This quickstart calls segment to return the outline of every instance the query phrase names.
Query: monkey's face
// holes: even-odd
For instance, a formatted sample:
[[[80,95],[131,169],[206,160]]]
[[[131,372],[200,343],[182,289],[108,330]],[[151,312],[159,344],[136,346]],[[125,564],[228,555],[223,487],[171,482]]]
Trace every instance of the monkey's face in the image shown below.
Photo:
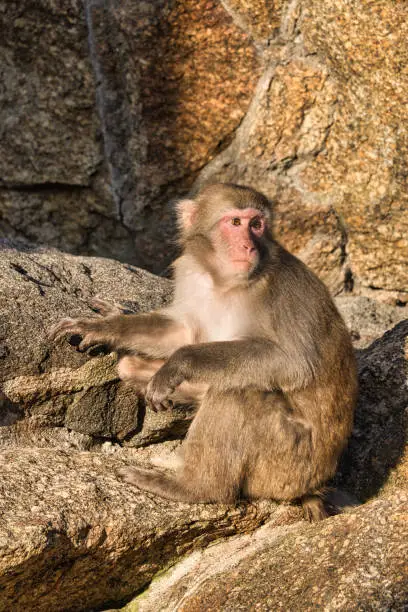
[[[266,228],[266,218],[263,212],[254,208],[246,208],[244,209],[229,209],[222,217],[212,231],[212,237],[219,264],[224,275],[242,275],[249,276],[257,267],[260,261],[262,249],[261,247]]]

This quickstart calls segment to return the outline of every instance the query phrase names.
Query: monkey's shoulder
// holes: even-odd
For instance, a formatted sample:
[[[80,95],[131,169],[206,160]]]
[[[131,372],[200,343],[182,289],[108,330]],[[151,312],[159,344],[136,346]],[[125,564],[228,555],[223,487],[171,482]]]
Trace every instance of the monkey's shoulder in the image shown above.
[[[285,300],[289,299],[302,300],[303,305],[314,302],[322,307],[334,304],[328,289],[321,279],[306,264],[279,244],[279,248],[269,267],[269,274],[271,281],[269,285],[277,296],[281,296]]]

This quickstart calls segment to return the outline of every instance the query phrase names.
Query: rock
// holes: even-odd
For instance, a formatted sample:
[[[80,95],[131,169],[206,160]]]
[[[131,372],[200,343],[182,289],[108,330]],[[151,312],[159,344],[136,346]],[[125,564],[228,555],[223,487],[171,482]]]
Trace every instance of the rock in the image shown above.
[[[128,462],[113,455],[19,448],[18,452],[8,450],[0,452],[0,609],[18,612],[29,609],[50,612],[99,608],[125,601],[150,582],[154,575],[170,566],[179,557],[220,537],[251,531],[264,522],[277,505],[270,502],[243,504],[235,508],[223,506],[179,504],[144,494],[118,480],[115,471]]]
[[[186,192],[200,169],[227,145],[248,108],[260,69],[256,47],[250,36],[239,27],[218,0],[145,2],[109,4],[93,1],[41,0],[34,9],[28,0],[6,3],[1,10],[4,83],[2,122],[3,136],[0,154],[3,170],[0,183],[7,187],[0,192],[0,228],[4,235],[24,237],[77,253],[113,256],[127,262],[148,265],[156,271],[165,269],[174,256],[174,225],[167,201]]]
[[[317,0],[307,0],[301,27],[307,52],[316,54],[329,72],[336,92],[337,107],[333,123],[326,141],[325,154],[316,157],[302,173],[301,179],[303,187],[331,199],[338,213],[342,215],[348,234],[347,250],[356,282],[363,287],[373,287],[393,291],[400,289],[406,293],[408,274],[406,263],[408,255],[407,191],[405,173],[400,171],[406,164],[408,149],[407,133],[401,126],[406,124],[408,110],[403,101],[408,95],[408,80],[401,68],[408,60],[408,5],[387,0],[380,3],[360,3],[352,5],[346,0],[339,0],[324,6]]]
[[[149,589],[123,608],[127,612],[157,612],[167,610],[193,611],[206,610],[234,611],[251,609],[258,610],[386,610],[405,611],[408,594],[408,569],[406,558],[408,491],[400,491],[389,498],[374,501],[351,512],[311,525],[303,523],[278,527],[272,522],[259,529],[255,535],[234,538],[190,555],[152,583]]]
[[[210,181],[234,181],[253,185],[275,200],[278,235],[282,242],[302,258],[325,280],[334,295],[348,290],[396,304],[408,304],[407,184],[405,170],[408,155],[407,110],[408,81],[404,69],[408,56],[406,3],[383,0],[379,3],[350,4],[350,0],[337,0],[322,7],[318,0],[265,1],[219,0],[102,3],[96,0],[78,2],[42,0],[34,6],[27,0],[4,3],[0,11],[2,71],[2,134],[0,192],[0,233],[48,244],[74,253],[106,255],[162,272],[175,255],[172,201]]]
[[[0,94],[0,235],[12,238],[23,238],[79,253],[108,255],[132,261],[134,257],[134,241],[129,231],[121,224],[110,189],[109,171],[104,157],[100,123],[96,103],[96,83],[88,46],[88,29],[82,1],[40,0],[34,4],[26,0],[3,3],[0,8],[0,55],[2,88]]]
[[[343,317],[351,334],[354,346],[358,348],[366,348],[375,340],[384,334],[384,332],[391,329],[399,322],[408,318],[408,312],[406,308],[393,306],[364,296],[343,295],[336,298],[335,302]]]
[[[6,243],[1,247],[0,272],[2,290],[0,294],[0,310],[2,315],[1,344],[2,413],[2,427],[0,431],[0,444],[19,443],[43,445],[44,436],[51,443],[87,448],[100,439],[119,440],[123,443],[140,445],[167,437],[172,430],[174,435],[184,434],[191,419],[191,413],[180,408],[173,412],[145,416],[145,407],[139,404],[136,391],[120,382],[117,375],[115,354],[104,355],[90,359],[87,355],[79,353],[65,341],[57,344],[50,343],[48,336],[49,327],[64,316],[93,316],[90,300],[98,294],[105,299],[120,302],[136,310],[147,310],[162,306],[171,298],[172,286],[170,282],[128,265],[104,259],[71,256],[54,250],[18,246]],[[55,434],[55,429],[63,427],[80,434],[74,441],[64,433]],[[146,420],[146,435],[142,434]]]
[[[347,449],[342,459],[336,481],[339,486],[345,488],[362,501],[400,487],[408,488],[408,412],[408,370],[407,366],[408,354],[408,319],[401,322],[394,328],[367,348],[358,352],[359,384],[359,396],[353,432]]]
[[[0,13],[2,72],[1,110],[0,121],[2,132],[0,151],[1,183],[12,186],[25,186],[61,184],[88,186],[102,159],[100,145],[97,133],[99,125],[94,99],[95,85],[87,45],[87,28],[80,0],[71,2],[44,0],[39,0],[34,7],[29,1],[3,3]]]

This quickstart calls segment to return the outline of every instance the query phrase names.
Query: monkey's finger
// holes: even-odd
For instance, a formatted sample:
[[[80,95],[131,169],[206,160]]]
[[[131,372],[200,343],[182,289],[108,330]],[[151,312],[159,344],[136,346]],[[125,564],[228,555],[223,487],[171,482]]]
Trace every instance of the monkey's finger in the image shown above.
[[[165,412],[163,411],[167,411],[173,407],[173,403],[172,400],[164,399],[158,405],[157,403],[158,409],[158,411]]]
[[[106,344],[101,340],[101,338],[97,336],[90,333],[88,333],[84,336],[83,336],[82,340],[77,346],[77,350],[80,352],[84,352],[90,348],[95,346],[96,345],[102,345]]]
[[[146,405],[149,409],[155,413],[159,412],[158,411],[156,408],[156,407],[150,399],[146,398],[145,399]]]
[[[51,328],[49,332],[49,337],[51,341],[55,341],[63,336],[69,334],[67,333],[73,334],[78,333],[77,326],[78,321],[76,319],[68,318],[63,319],[53,326]]]
[[[122,314],[122,309],[118,305],[114,304],[102,299],[97,296],[91,299],[89,303],[90,307],[100,315],[104,317],[109,316],[115,315]]]

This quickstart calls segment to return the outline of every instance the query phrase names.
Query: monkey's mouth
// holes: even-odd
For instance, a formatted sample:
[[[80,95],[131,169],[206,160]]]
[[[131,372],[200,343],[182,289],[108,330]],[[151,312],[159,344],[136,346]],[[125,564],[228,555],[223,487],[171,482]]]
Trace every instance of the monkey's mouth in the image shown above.
[[[257,264],[257,258],[252,258],[254,259],[236,259],[232,260],[232,264],[233,264],[235,270],[239,272],[250,272]]]
[[[235,259],[231,262],[233,267],[234,274],[240,276],[244,276],[247,278],[253,274],[257,267],[258,263],[258,258],[248,261],[248,259]]]

